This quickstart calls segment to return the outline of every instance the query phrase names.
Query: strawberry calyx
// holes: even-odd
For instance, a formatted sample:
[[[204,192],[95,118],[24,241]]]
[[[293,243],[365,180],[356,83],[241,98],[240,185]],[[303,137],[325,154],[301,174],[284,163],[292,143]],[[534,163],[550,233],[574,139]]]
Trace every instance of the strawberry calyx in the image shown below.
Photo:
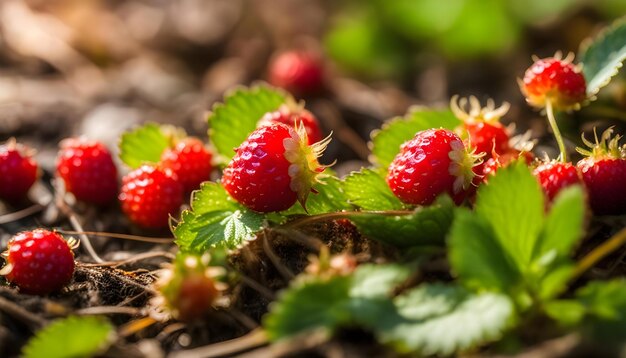
[[[616,135],[611,139],[615,127],[610,127],[603,132],[600,138],[598,138],[595,127],[594,130],[594,136],[595,144],[585,138],[584,134],[581,135],[582,141],[589,149],[578,147],[576,149],[579,153],[589,158],[592,162],[607,159],[626,159],[626,143],[620,147],[619,142],[622,137],[621,135]]]
[[[450,143],[451,150],[448,155],[451,160],[448,170],[450,174],[455,177],[453,185],[453,190],[454,194],[457,194],[464,190],[468,189],[472,183],[476,174],[473,167],[479,166],[483,162],[482,158],[486,153],[480,153],[476,154],[476,149],[469,146],[465,146],[462,142],[457,140]]]
[[[510,105],[508,102],[503,102],[502,105],[496,108],[495,103],[492,99],[488,99],[485,107],[482,107],[481,103],[475,96],[471,96],[468,98],[455,95],[451,98],[450,105],[451,109],[455,116],[466,123],[475,123],[479,122],[496,123],[508,112]]]
[[[284,156],[290,164],[288,169],[288,173],[291,179],[290,185],[290,189],[296,193],[298,202],[306,209],[306,201],[310,192],[315,192],[313,185],[317,183],[323,184],[322,179],[327,176],[323,172],[326,168],[332,165],[323,165],[319,163],[318,158],[322,156],[331,140],[332,133],[322,140],[316,143],[309,145],[307,132],[302,122],[298,122],[290,132],[291,137],[283,139],[283,145],[285,150]]]

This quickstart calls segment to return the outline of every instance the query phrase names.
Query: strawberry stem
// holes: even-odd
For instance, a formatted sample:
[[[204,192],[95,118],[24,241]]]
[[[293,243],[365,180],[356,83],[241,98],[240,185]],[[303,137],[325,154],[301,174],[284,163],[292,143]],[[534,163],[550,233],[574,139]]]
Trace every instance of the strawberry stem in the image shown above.
[[[626,228],[623,229],[589,253],[579,261],[571,277],[571,280],[575,279],[592,267],[599,261],[626,243]]]
[[[549,123],[551,127],[559,148],[560,154],[560,162],[567,162],[565,147],[564,142],[556,121],[554,114],[552,102],[551,100],[546,100],[546,112]]]

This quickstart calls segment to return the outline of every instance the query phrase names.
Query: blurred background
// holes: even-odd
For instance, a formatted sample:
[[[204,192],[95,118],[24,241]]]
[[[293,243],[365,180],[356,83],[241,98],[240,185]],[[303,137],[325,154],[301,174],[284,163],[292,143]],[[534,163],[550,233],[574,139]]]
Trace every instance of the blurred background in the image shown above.
[[[323,89],[301,95],[328,131],[333,130],[337,139],[329,154],[342,160],[366,160],[368,134],[385,120],[404,113],[411,105],[447,106],[451,94],[512,102],[512,110],[504,121],[517,121],[520,128],[531,127],[539,114],[527,108],[515,82],[531,64],[531,56],[550,57],[558,50],[578,52],[580,42],[626,12],[626,0],[617,0],[257,0],[1,0],[0,5],[0,134],[2,141],[13,136],[37,149],[42,167],[52,168],[59,139],[79,133],[115,146],[121,132],[146,120],[180,125],[190,133],[206,138],[206,115],[213,103],[222,99],[224,92],[236,85],[268,79],[268,67],[283,51],[296,50],[314,54],[323,68]],[[573,130],[602,121],[626,123],[624,80],[615,81],[594,106],[576,114],[569,127]],[[541,136],[544,125],[536,125],[536,135]]]

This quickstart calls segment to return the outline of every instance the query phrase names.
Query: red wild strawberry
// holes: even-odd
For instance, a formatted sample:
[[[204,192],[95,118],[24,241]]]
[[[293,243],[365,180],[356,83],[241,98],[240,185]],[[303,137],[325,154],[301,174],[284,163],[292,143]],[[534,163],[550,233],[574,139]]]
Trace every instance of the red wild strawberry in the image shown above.
[[[304,96],[316,93],[320,91],[323,85],[323,69],[321,59],[312,53],[300,51],[288,51],[280,54],[273,59],[269,66],[269,81],[272,85],[283,88],[292,93],[299,96]]]
[[[541,108],[545,107],[549,104],[555,108],[562,110],[577,109],[586,98],[586,81],[579,67],[571,63],[574,55],[570,55],[566,58],[562,60],[559,52],[554,57],[541,59],[534,58],[535,62],[530,68],[526,70],[523,80],[520,81],[520,87],[522,92],[525,96],[528,103],[535,107]]]
[[[29,190],[36,180],[38,176],[38,168],[37,163],[33,160],[31,150],[27,147],[17,143],[13,139],[0,146],[0,198],[12,202],[17,202],[25,197]]]
[[[506,101],[500,107],[496,108],[494,101],[490,99],[487,103],[487,106],[483,108],[477,98],[473,96],[469,97],[469,101],[465,98],[458,98],[458,96],[453,96],[450,103],[453,113],[464,122],[456,131],[463,137],[467,137],[468,145],[476,149],[476,154],[485,153],[486,158],[491,157],[492,153],[503,153],[510,148],[509,144],[510,136],[506,129],[498,120],[507,113],[510,106]],[[469,102],[469,111],[464,110]]]
[[[587,157],[578,162],[577,166],[580,170],[589,193],[590,205],[595,215],[618,215],[626,213],[626,144],[620,147],[619,142],[622,136],[616,135],[612,140],[611,137],[614,128],[609,128],[602,135],[599,141],[596,135],[596,144],[590,142],[583,137],[583,142],[592,150],[587,150],[580,148],[576,148],[579,152]]]
[[[281,106],[277,111],[266,113],[259,122],[258,128],[259,127],[275,122],[283,123],[293,128],[297,128],[301,122],[306,130],[309,145],[316,143],[322,140],[322,132],[317,118],[310,112],[304,109],[304,104],[297,104],[292,100],[286,104]]]
[[[257,212],[269,212],[285,210],[298,201],[304,206],[309,193],[314,183],[319,181],[319,176],[326,167],[319,164],[318,159],[330,141],[329,137],[313,145],[308,145],[304,126],[300,125],[297,130],[281,123],[274,123],[255,130],[240,147],[236,149],[236,154],[224,171],[222,181],[224,187],[229,194],[240,203]]]
[[[488,182],[490,176],[494,175],[501,168],[506,167],[510,164],[519,159],[523,159],[528,166],[534,160],[534,156],[531,152],[525,151],[520,151],[516,149],[511,149],[501,154],[495,154],[484,163],[481,174],[483,182]]]
[[[389,167],[387,182],[393,193],[402,201],[409,204],[424,205],[431,204],[439,194],[448,193],[459,203],[464,197],[464,193],[470,186],[475,175],[473,169],[479,157],[468,151],[458,135],[446,129],[430,129],[417,133],[413,139],[403,144],[399,153]]]
[[[216,277],[224,274],[225,270],[220,266],[209,267],[210,256],[206,254],[200,257],[186,254],[178,254],[172,265],[161,273],[159,279],[155,284],[159,294],[151,303],[158,308],[163,309],[168,314],[182,321],[190,321],[201,318],[210,310],[220,296],[220,291],[226,288],[224,284],[216,280]]]
[[[533,174],[537,177],[544,192],[548,199],[548,202],[552,202],[557,195],[562,189],[572,185],[578,184],[583,185],[582,179],[578,170],[572,163],[566,162],[551,161],[549,162],[543,163],[535,168]]]
[[[79,200],[93,204],[102,205],[109,203],[116,197],[118,189],[117,170],[110,153],[102,143],[81,138],[64,139],[60,144],[60,149],[57,159],[57,175],[64,181],[66,191],[71,193]]]
[[[57,291],[71,281],[75,266],[72,248],[77,245],[73,242],[68,244],[60,234],[42,229],[22,232],[12,237],[8,244],[7,251],[3,253],[7,264],[0,270],[0,274],[5,276],[8,281],[16,285],[22,293],[42,295]]]
[[[195,138],[185,138],[177,143],[174,148],[169,148],[164,151],[161,156],[161,167],[164,169],[169,169],[175,174],[179,181],[183,186],[185,192],[188,193],[198,188],[201,183],[210,179],[210,174],[213,168],[211,163],[212,155],[199,139]]]
[[[177,213],[183,201],[183,188],[174,175],[170,170],[162,170],[148,165],[144,165],[133,171],[123,178],[123,183],[119,199],[121,203],[123,212],[128,216],[133,223],[146,228],[160,228],[168,226],[169,215]]]

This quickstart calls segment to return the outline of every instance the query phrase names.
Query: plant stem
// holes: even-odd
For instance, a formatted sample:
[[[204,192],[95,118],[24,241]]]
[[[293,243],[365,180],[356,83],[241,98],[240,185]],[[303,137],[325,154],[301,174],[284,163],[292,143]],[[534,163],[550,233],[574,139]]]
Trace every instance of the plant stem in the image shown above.
[[[606,241],[597,247],[579,261],[572,275],[571,280],[575,279],[592,267],[599,261],[626,243],[626,228],[623,229]]]
[[[549,123],[551,127],[559,148],[560,154],[560,162],[566,162],[567,159],[566,154],[565,147],[562,136],[558,127],[554,114],[552,103],[549,99],[546,102],[546,112]]]

